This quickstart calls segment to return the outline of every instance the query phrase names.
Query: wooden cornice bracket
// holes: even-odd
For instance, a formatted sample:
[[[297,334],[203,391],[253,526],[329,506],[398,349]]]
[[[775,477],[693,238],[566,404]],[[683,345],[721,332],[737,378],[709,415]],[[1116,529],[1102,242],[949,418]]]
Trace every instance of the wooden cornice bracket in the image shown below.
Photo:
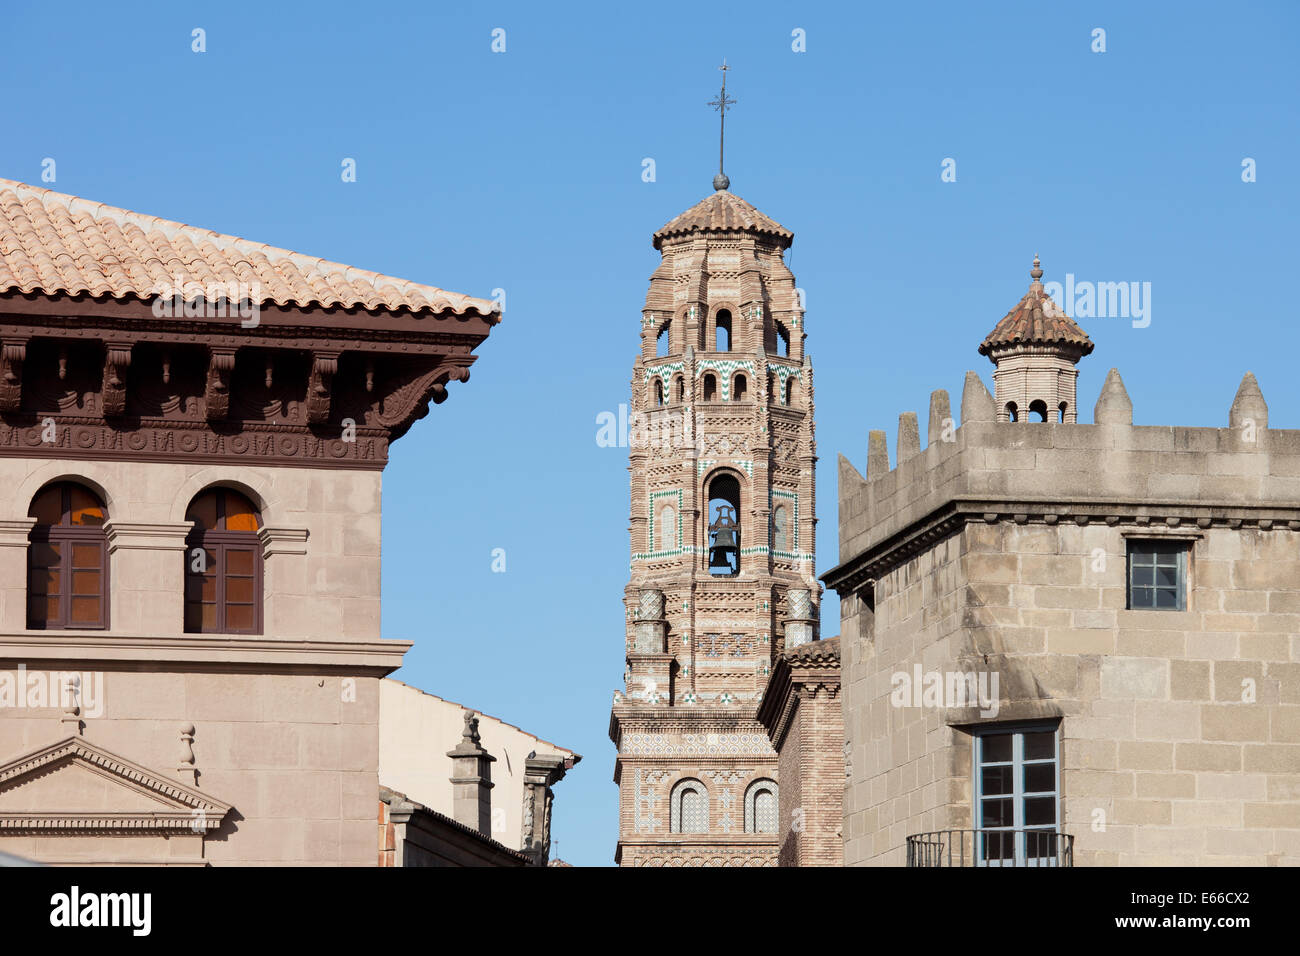
[[[312,356],[312,365],[308,383],[306,403],[308,421],[313,424],[321,424],[327,422],[330,414],[332,382],[338,368],[338,358],[341,353],[336,351],[313,351]]]
[[[0,412],[11,412],[18,411],[21,405],[22,379],[22,370],[26,355],[26,340],[5,338],[0,344]]]
[[[126,406],[127,382],[127,370],[131,364],[132,348],[130,343],[106,342],[102,387],[102,397],[104,416],[119,416],[125,413]]]
[[[205,403],[205,416],[208,421],[217,421],[225,419],[229,410],[229,392],[231,376],[235,366],[235,348],[210,347],[204,399]]]

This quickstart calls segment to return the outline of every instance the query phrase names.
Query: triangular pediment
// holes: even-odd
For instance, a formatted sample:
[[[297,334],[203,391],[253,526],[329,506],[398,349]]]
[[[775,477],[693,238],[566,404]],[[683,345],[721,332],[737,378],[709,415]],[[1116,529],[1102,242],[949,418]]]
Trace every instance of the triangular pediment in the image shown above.
[[[0,765],[0,832],[27,831],[57,832],[80,831],[185,831],[200,833],[215,830],[230,809],[230,805],[74,735]]]

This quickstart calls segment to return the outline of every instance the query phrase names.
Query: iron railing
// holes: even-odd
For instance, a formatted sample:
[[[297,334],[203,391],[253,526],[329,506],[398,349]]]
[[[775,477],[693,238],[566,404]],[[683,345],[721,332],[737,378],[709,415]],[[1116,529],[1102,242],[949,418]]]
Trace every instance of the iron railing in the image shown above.
[[[1046,829],[954,829],[913,834],[907,837],[907,867],[1073,867],[1073,835]]]

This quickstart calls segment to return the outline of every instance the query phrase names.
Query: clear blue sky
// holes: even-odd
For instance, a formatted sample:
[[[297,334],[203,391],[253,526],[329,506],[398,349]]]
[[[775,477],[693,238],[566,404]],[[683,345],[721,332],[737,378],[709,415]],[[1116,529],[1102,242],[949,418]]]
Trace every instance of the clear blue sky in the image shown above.
[[[926,413],[929,390],[946,386],[957,402],[965,369],[992,370],[975,346],[1024,292],[1035,251],[1050,280],[1151,282],[1151,325],[1136,330],[1128,319],[1081,319],[1097,348],[1080,366],[1080,418],[1085,421],[1109,366],[1122,370],[1140,424],[1221,425],[1244,370],[1257,373],[1276,427],[1300,427],[1293,281],[1299,182],[1297,3],[1040,3],[536,5],[169,3],[150,7],[80,4],[10,9],[0,41],[0,175],[39,184],[43,158],[56,159],[58,190],[481,296],[504,287],[508,306],[467,383],[396,444],[384,485],[383,634],[416,641],[399,678],[577,749],[586,759],[559,788],[555,824],[559,855],[577,864],[609,864],[617,833],[608,709],[623,672],[628,493],[626,450],[597,447],[595,416],[626,401],[656,228],[709,193],[716,160],[717,64],[731,63],[728,164],[733,190],[796,233],[790,263],[807,295],[808,345],[816,371],[820,506],[819,572],[836,564],[836,453],[864,466],[868,428],[895,430],[899,411]],[[838,633],[838,607],[826,600],[824,634]],[[491,549],[506,548],[507,573],[491,573]],[[357,160],[358,182],[340,181],[343,158]],[[192,29],[206,30],[207,53],[191,53]],[[956,160],[957,182],[940,182],[943,159]],[[490,52],[495,27],[506,29],[506,53]],[[656,160],[657,182],[641,181],[644,157]],[[806,30],[806,53],[791,52],[793,29]],[[1244,158],[1256,160],[1257,182],[1241,182]],[[1106,53],[1090,51],[1096,27],[1106,29]]]

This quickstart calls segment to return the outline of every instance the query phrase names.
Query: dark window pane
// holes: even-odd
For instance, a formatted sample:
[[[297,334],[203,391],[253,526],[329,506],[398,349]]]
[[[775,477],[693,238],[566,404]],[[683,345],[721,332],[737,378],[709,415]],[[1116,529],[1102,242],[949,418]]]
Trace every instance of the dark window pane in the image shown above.
[[[29,627],[37,628],[42,627],[50,620],[48,613],[49,603],[45,597],[33,594],[28,597],[28,623]],[[56,614],[57,612],[57,601],[56,603]]]
[[[40,568],[34,568],[29,577],[29,592],[36,595],[59,594],[60,575],[57,570],[48,570]]]
[[[98,570],[75,570],[72,576],[72,591],[73,595],[92,596],[98,596],[101,592],[100,586],[101,574]]]
[[[1055,790],[1055,763],[1046,763],[1042,764],[1027,764],[1024,768],[1024,792],[1049,792]]]
[[[202,629],[203,611],[203,606],[195,602],[187,601],[184,612],[185,623],[184,625],[186,632],[197,632]]]
[[[1024,734],[1024,759],[1029,760],[1055,758],[1055,731],[1049,731],[1045,732],[1033,732]]]
[[[97,497],[86,489],[73,485],[70,489],[70,523],[74,526],[101,526],[104,521],[104,510]]]
[[[195,522],[198,530],[214,530],[217,525],[217,497],[215,492],[207,492],[192,501],[186,513],[186,520]]]
[[[1130,603],[1131,607],[1137,609],[1146,609],[1153,608],[1155,605],[1154,589],[1150,588],[1134,588],[1132,592]]]
[[[1015,842],[1015,835],[1013,831],[1003,833],[987,833],[981,834],[982,848],[982,858],[992,860],[1005,860],[1014,858]]]
[[[988,734],[981,736],[981,761],[985,763],[1011,760],[1012,752],[1012,734]]]
[[[32,566],[46,568],[57,567],[60,562],[60,547],[58,543],[33,542],[30,547],[31,560]]]
[[[99,622],[99,610],[100,602],[98,597],[73,597],[71,602],[72,608],[72,623],[77,624],[95,624]]]
[[[226,549],[226,573],[236,574],[251,575],[254,569],[254,553],[251,549],[237,548]]]
[[[1176,588],[1178,581],[1177,568],[1163,567],[1156,568],[1156,584],[1162,586]]]
[[[984,767],[981,771],[981,796],[988,796],[1009,794],[1013,792],[1012,767],[1008,766]]]
[[[224,506],[225,510],[224,525],[225,530],[234,531],[246,531],[255,532],[259,526],[256,509],[252,502],[246,497],[234,491],[224,490]]]
[[[231,631],[251,631],[254,626],[254,608],[249,605],[226,605],[226,630]]]
[[[37,495],[30,506],[28,514],[36,519],[37,525],[57,525],[61,523],[62,517],[62,486],[56,485],[47,488]]]
[[[229,603],[252,604],[254,599],[254,583],[252,578],[234,577],[228,577],[226,581],[226,598]]]
[[[1178,605],[1176,590],[1161,588],[1156,589],[1156,607],[1160,609],[1176,609]]]
[[[1025,824],[1029,826],[1040,825],[1055,825],[1055,797],[1033,797],[1024,799]]]
[[[982,801],[982,827],[990,827],[1013,826],[1013,807],[1011,798],[999,798]]]
[[[72,567],[79,569],[97,569],[101,567],[102,548],[97,544],[88,544],[74,543],[72,547]]]

